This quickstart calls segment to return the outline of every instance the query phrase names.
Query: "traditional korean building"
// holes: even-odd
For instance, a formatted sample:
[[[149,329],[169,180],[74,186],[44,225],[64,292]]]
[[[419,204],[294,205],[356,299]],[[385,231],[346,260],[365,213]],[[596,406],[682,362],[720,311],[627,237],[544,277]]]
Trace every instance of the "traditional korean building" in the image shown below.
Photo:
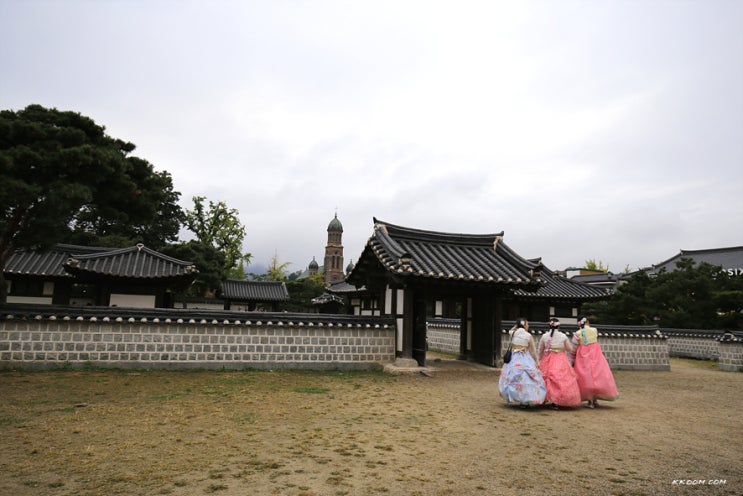
[[[91,306],[114,306],[148,308],[171,308],[173,304],[173,295],[189,286],[198,272],[193,263],[172,258],[139,244],[131,247],[118,249],[59,244],[44,252],[18,250],[10,258],[5,267],[4,275],[9,284],[7,303],[26,303]]]
[[[253,311],[259,309],[266,311],[278,311],[280,304],[289,300],[289,294],[285,282],[236,280],[229,279],[222,283],[222,296],[225,310],[236,310]]]
[[[541,277],[543,284],[535,291],[514,290],[511,295],[504,297],[506,304],[508,320],[514,320],[520,317],[524,317],[532,321],[547,322],[551,317],[555,317],[564,323],[573,323],[581,313],[581,307],[583,303],[605,300],[613,295],[613,287],[595,286],[562,276],[543,265]]]
[[[414,359],[421,365],[425,364],[426,338],[427,302],[438,299],[459,299],[463,305],[460,349],[461,355],[492,366],[500,346],[500,326],[504,317],[503,300],[515,289],[536,291],[542,283],[541,266],[518,255],[503,242],[503,233],[478,235],[433,232],[394,225],[374,218],[374,230],[347,281],[357,287],[366,286],[369,293],[377,293],[383,315],[393,315],[397,321],[397,354],[404,359]]]
[[[365,287],[365,296],[382,316],[394,316],[397,321],[397,355],[403,359],[414,359],[421,365],[425,363],[426,330],[432,307],[435,316],[448,307],[460,306],[460,357],[493,366],[500,351],[501,322],[521,316],[541,320],[564,314],[575,316],[582,301],[606,298],[610,294],[602,289],[570,282],[546,269],[539,260],[529,260],[520,256],[503,241],[503,232],[492,234],[468,234],[436,232],[403,227],[374,219],[374,230],[353,270],[347,277],[347,282],[359,289]]]
[[[682,250],[677,254],[666,260],[644,270],[651,276],[656,274],[662,270],[673,271],[677,269],[676,263],[685,258],[693,260],[695,264],[707,263],[711,265],[720,267],[722,271],[731,276],[736,276],[743,277],[743,246],[734,247],[696,250]]]

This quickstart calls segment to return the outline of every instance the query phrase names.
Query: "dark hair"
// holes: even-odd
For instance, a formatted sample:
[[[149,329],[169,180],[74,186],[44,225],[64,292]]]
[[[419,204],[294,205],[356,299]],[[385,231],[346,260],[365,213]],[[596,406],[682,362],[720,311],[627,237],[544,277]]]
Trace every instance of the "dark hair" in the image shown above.
[[[525,327],[527,321],[525,318],[521,317],[516,320],[516,326],[519,327]]]
[[[558,319],[553,317],[554,318],[550,318],[549,325],[550,329],[551,329],[550,333],[550,337],[553,337],[554,333],[554,331],[560,327],[560,323]]]

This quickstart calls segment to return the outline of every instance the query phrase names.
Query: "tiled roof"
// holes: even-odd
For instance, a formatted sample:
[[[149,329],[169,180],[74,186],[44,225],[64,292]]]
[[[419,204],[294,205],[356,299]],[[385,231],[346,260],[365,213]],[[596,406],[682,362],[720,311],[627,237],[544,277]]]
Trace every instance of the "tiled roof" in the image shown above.
[[[609,272],[605,273],[597,274],[576,275],[571,277],[570,280],[587,284],[610,284],[615,285],[620,281],[627,278],[622,274],[617,275]]]
[[[288,291],[284,282],[238,280],[228,279],[222,283],[222,298],[227,300],[240,301],[259,301],[264,302],[285,301],[289,299]]]
[[[368,241],[358,262],[347,279],[352,284],[363,284],[368,273],[380,265],[388,272],[398,276],[434,280],[471,282],[492,285],[507,285],[518,287],[540,284],[541,263],[526,260],[517,254],[502,241],[503,233],[481,235],[433,232],[403,227],[380,221],[374,218],[374,232]]]
[[[520,298],[529,299],[569,300],[573,301],[578,300],[597,300],[609,298],[613,293],[612,289],[589,285],[584,283],[563,277],[556,274],[546,267],[543,267],[542,275],[542,279],[545,284],[534,291],[524,291],[520,289],[514,290],[512,293]]]
[[[342,294],[355,293],[366,290],[363,287],[359,288],[349,283],[344,280],[338,281],[332,283],[326,288],[327,292],[335,294]]]
[[[57,244],[45,252],[26,250],[18,250],[13,253],[6,264],[4,271],[7,274],[44,276],[49,277],[71,277],[64,269],[64,263],[74,254],[86,254],[103,252],[111,250],[111,248],[95,247],[87,247],[75,245],[63,244]]]
[[[333,302],[343,304],[343,299],[336,295],[328,293],[324,293],[319,296],[312,299],[311,302],[314,305],[321,305]]]
[[[172,258],[139,244],[133,247],[88,254],[77,254],[69,258],[64,265],[65,269],[74,274],[98,275],[140,279],[179,278],[185,276],[194,276],[198,271],[192,263]]]
[[[695,263],[707,263],[714,266],[720,266],[724,269],[727,269],[743,271],[743,246],[735,247],[698,250],[681,250],[680,253],[663,262],[654,265],[646,271],[654,273],[664,268],[668,271],[676,270],[676,263],[683,258],[688,258],[693,259]]]

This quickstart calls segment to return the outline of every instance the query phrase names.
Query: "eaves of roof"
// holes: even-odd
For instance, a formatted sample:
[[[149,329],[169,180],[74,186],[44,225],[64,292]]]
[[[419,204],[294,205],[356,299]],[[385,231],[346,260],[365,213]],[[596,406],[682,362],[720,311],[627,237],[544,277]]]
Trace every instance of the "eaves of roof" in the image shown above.
[[[503,233],[481,235],[437,232],[408,228],[380,221],[375,218],[374,232],[367,243],[359,261],[347,279],[351,283],[364,283],[362,273],[374,264],[368,259],[373,257],[389,273],[402,277],[436,280],[468,282],[517,287],[527,287],[541,284],[541,263],[527,260],[518,255],[502,241]]]
[[[338,303],[343,303],[343,299],[336,295],[328,293],[324,293],[319,296],[312,299],[311,302],[314,305],[321,305],[333,302]]]
[[[518,289],[512,293],[520,298],[531,299],[541,299],[582,300],[600,300],[610,298],[613,294],[613,289],[585,284],[576,281],[572,281],[563,277],[554,275],[556,276],[544,277],[545,285],[540,287],[535,291],[526,291]]]
[[[513,291],[513,294],[520,299],[538,299],[561,300],[579,301],[607,299],[613,295],[614,291],[610,288],[603,287],[586,284],[581,282],[558,275],[544,266],[542,276],[544,284],[535,291],[526,291],[519,289]]]
[[[736,247],[732,247],[696,250],[682,250],[677,254],[664,261],[654,265],[647,271],[654,272],[664,268],[675,270],[675,262],[679,261],[683,258],[689,258],[698,263],[704,262],[714,266],[722,266],[723,268],[738,267],[743,263],[743,245]]]
[[[141,244],[132,247],[96,253],[77,255],[71,256],[64,264],[65,269],[71,273],[92,276],[102,276],[141,279],[152,279],[193,277],[199,272],[193,263],[172,258],[148,248]]]
[[[289,298],[288,290],[284,282],[264,281],[252,281],[228,279],[222,283],[222,298],[226,300],[239,301],[253,301],[270,302],[287,301]]]
[[[356,293],[360,292],[365,291],[365,287],[358,288],[344,280],[342,281],[338,281],[330,284],[326,289],[327,292],[335,294],[343,294]]]
[[[95,247],[88,247],[66,244],[58,244],[45,251],[17,250],[12,254],[6,264],[4,270],[5,274],[36,276],[51,277],[71,277],[64,269],[64,264],[72,254],[84,254],[97,253],[111,250],[111,248]]]

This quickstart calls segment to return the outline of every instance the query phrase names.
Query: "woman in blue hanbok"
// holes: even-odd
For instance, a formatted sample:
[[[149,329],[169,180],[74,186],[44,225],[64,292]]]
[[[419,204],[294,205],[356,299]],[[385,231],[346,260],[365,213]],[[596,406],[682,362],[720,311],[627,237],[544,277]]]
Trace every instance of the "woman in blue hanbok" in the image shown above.
[[[538,359],[536,349],[532,335],[528,331],[529,325],[525,318],[519,318],[514,326],[509,332],[511,337],[512,353],[510,362],[503,365],[499,380],[499,393],[508,404],[527,406],[541,405],[545,402],[546,388],[545,382],[538,366]]]

